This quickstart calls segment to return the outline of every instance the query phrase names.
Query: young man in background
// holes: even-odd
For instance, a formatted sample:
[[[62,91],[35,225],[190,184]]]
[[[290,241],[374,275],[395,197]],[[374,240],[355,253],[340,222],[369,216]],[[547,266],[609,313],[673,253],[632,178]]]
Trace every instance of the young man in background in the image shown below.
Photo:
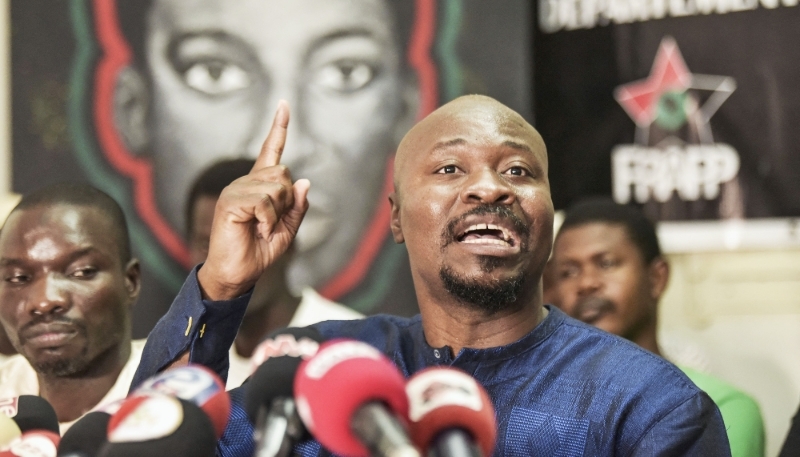
[[[654,226],[639,209],[629,206],[623,206],[606,199],[594,199],[579,203],[568,210],[555,240],[552,258],[549,264],[547,296],[560,308],[572,317],[629,340],[657,355],[662,355],[657,339],[657,319],[658,303],[665,290],[669,276],[669,266],[661,252]],[[752,398],[720,379],[685,366],[678,367],[714,400],[723,416],[734,457],[761,457],[764,452],[764,429],[759,407]]]

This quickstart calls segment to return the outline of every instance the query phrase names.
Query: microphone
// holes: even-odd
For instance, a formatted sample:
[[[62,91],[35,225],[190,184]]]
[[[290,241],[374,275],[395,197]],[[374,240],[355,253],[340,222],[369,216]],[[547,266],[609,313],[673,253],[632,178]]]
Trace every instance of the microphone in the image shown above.
[[[13,439],[20,437],[22,433],[15,421],[4,414],[0,414],[0,449],[2,449],[10,443]]]
[[[138,396],[125,400],[116,414],[112,415],[108,424],[107,442],[102,445],[98,457],[132,457],[151,456],[174,457],[216,457],[216,444],[215,431],[211,421],[202,409],[190,401],[159,394],[146,396]]]
[[[48,430],[60,436],[60,430],[58,420],[55,411],[48,401],[41,397],[32,395],[19,395],[21,396],[2,399],[0,401],[0,412],[13,419],[22,433],[31,430]]]
[[[58,434],[48,430],[29,430],[13,440],[4,448],[3,452],[0,452],[0,457],[56,457],[57,448],[60,438]]]
[[[409,402],[410,431],[413,441],[430,456],[441,457],[476,457],[491,456],[495,445],[496,433],[496,422],[494,409],[490,399],[484,388],[471,376],[459,370],[445,367],[436,367],[422,370],[410,378],[406,386]]]
[[[255,427],[254,437],[256,444],[255,457],[288,456],[294,443],[306,437],[308,432],[297,414],[293,394],[293,385],[296,373],[302,361],[316,354],[323,337],[313,328],[288,328],[272,332],[255,350],[250,360],[259,365],[245,386],[245,408]]]
[[[372,346],[358,341],[338,339],[323,344],[315,356],[302,363],[295,379],[294,387],[298,413],[309,430],[324,447],[336,454],[358,457],[378,456],[383,457],[420,457],[419,453],[410,442],[404,427],[408,417],[408,399],[405,392],[403,376],[388,358]]]
[[[111,416],[119,410],[124,400],[118,400],[98,410],[87,413],[71,426],[62,437],[58,447],[58,457],[97,457],[103,444],[106,442],[106,433]]]
[[[101,447],[106,441],[106,431],[111,415],[102,411],[94,411],[86,414],[66,431],[58,447],[58,456],[77,455],[88,457],[96,457]]]
[[[128,396],[132,397],[142,395],[161,394],[175,397],[189,401],[200,407],[208,416],[214,428],[216,439],[221,438],[228,422],[230,411],[230,399],[225,389],[225,385],[217,375],[207,368],[200,365],[190,365],[169,369],[152,377],[145,381]]]

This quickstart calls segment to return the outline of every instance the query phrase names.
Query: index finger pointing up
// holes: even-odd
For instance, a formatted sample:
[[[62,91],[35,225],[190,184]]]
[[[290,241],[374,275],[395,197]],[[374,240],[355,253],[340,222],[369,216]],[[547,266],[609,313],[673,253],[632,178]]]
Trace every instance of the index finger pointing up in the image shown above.
[[[287,131],[289,120],[289,108],[288,103],[284,100],[280,100],[277,107],[275,116],[270,131],[263,144],[259,155],[252,170],[256,170],[277,165],[280,161],[287,137]]]

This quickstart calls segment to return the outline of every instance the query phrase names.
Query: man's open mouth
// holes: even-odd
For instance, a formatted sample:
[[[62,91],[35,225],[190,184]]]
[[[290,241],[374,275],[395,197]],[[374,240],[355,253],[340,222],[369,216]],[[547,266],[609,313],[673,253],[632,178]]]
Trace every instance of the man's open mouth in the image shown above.
[[[530,227],[521,217],[515,214],[511,208],[501,205],[481,205],[449,221],[442,234],[443,240],[442,248],[452,243],[457,243],[463,246],[469,245],[472,251],[489,255],[505,255],[516,252],[527,251],[527,245]]]
[[[480,223],[471,225],[464,230],[461,234],[456,237],[458,242],[474,244],[495,244],[501,246],[515,247],[518,243],[517,239],[510,230],[499,225],[488,223]]]

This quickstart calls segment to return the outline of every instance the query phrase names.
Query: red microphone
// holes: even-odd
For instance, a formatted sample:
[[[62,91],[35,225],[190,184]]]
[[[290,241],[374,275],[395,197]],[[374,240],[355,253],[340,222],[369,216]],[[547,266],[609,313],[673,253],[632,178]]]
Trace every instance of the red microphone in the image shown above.
[[[59,435],[47,430],[31,430],[24,433],[19,437],[12,440],[4,450],[0,453],[0,457],[56,457],[57,453],[57,449],[60,439]]]
[[[468,456],[475,457],[492,455],[496,437],[496,422],[494,409],[490,399],[484,388],[471,376],[457,369],[442,367],[424,369],[411,377],[406,386],[410,406],[409,415],[412,440],[427,454],[442,457]]]
[[[410,442],[404,426],[408,417],[408,399],[405,392],[405,379],[388,358],[372,346],[358,341],[339,339],[321,345],[317,354],[300,365],[294,384],[294,390],[298,413],[307,428],[321,444],[333,453],[355,457],[381,456],[390,457],[420,457],[419,453]]]
[[[189,401],[200,407],[208,416],[212,423],[218,440],[224,432],[229,418],[230,408],[230,399],[225,389],[225,385],[217,375],[207,368],[199,365],[188,365],[170,369],[156,375],[143,382],[129,397],[144,395],[159,394],[168,395]]]

